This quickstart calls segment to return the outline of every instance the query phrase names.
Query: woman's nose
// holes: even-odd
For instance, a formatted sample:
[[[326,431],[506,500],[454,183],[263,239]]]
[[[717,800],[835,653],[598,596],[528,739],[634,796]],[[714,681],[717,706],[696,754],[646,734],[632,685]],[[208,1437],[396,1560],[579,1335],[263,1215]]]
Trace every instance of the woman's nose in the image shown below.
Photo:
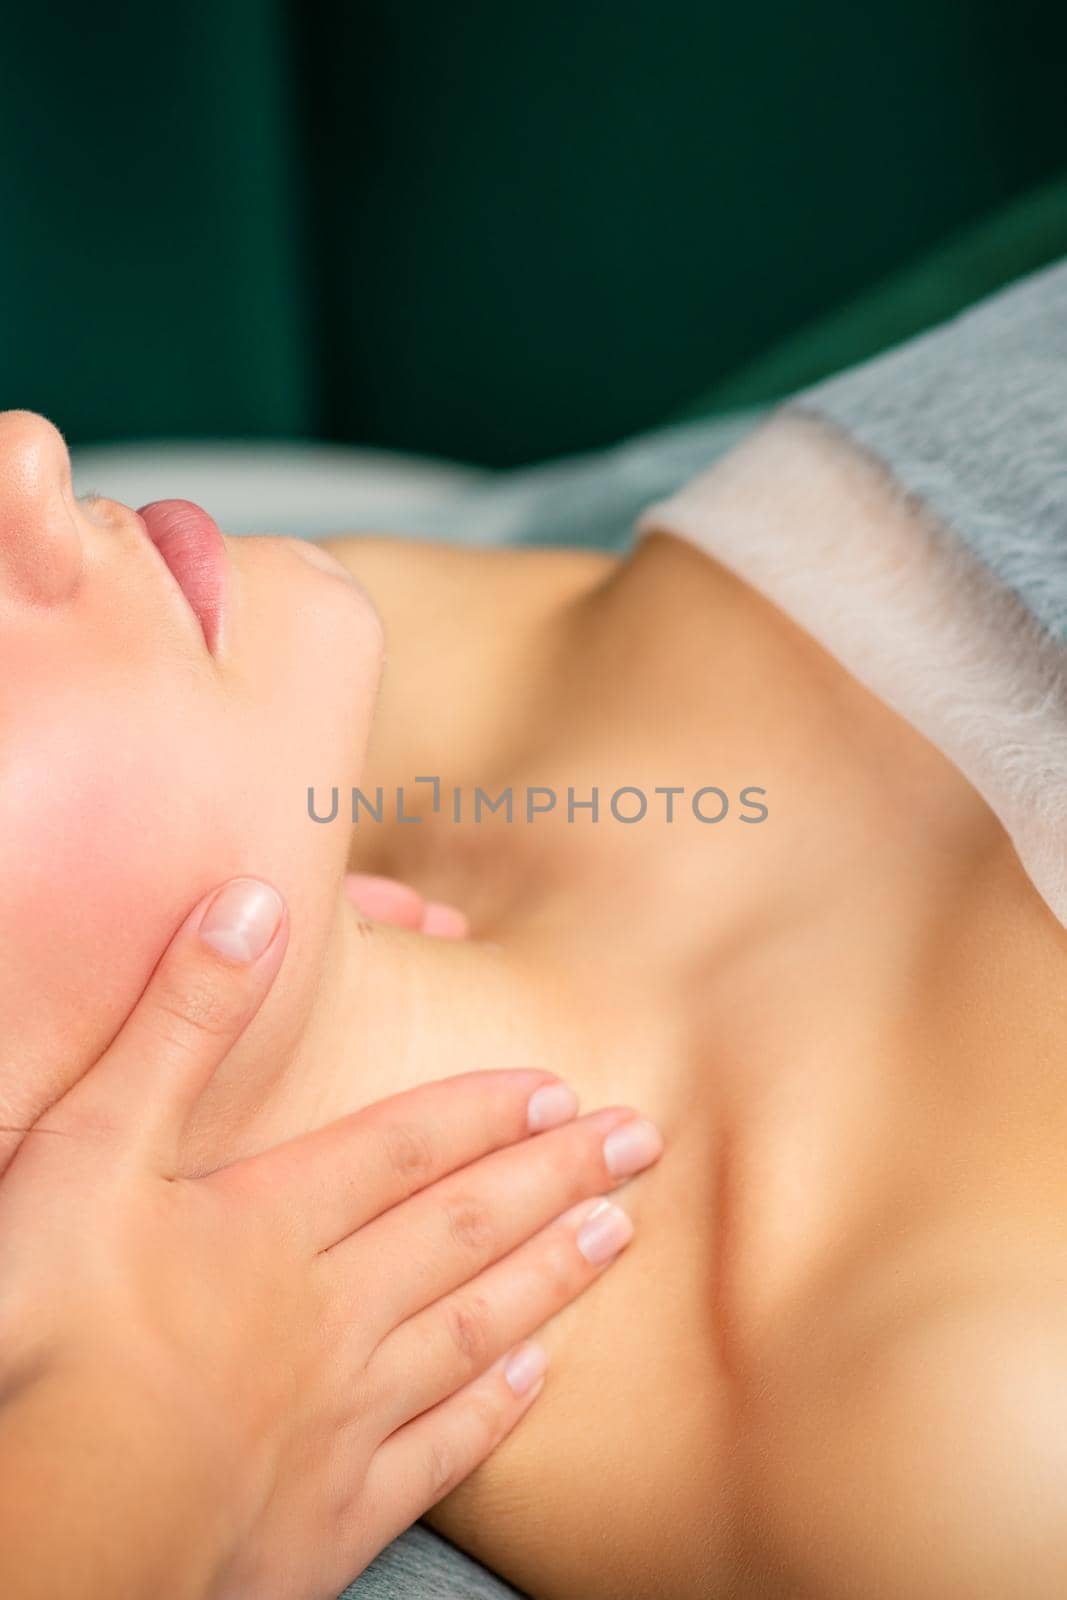
[[[13,591],[31,602],[49,604],[64,599],[76,586],[81,570],[83,548],[78,509],[73,494],[69,453],[62,435],[47,419],[31,411],[0,411],[0,593]]]

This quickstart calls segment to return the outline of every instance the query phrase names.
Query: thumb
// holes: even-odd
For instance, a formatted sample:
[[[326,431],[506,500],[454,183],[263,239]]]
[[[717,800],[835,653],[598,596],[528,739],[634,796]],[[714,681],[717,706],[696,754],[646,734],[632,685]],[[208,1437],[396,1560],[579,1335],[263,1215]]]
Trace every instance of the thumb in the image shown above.
[[[253,878],[234,878],[200,901],[183,923],[159,961],[139,1001],[104,1054],[51,1109],[41,1125],[74,1136],[104,1130],[120,1156],[141,1158],[167,1166],[175,1160],[181,1132],[191,1107],[262,1004],[282,963],[288,932],[286,909],[281,896],[271,885]]]

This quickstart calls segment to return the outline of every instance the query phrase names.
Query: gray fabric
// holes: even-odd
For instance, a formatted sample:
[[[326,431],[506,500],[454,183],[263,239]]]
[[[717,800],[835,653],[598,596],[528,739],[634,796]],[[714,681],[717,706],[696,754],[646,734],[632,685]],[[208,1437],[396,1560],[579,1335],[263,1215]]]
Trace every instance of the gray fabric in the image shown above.
[[[744,496],[725,517],[715,490],[730,474],[704,476],[643,515],[637,531],[670,530],[690,539],[761,591],[952,762],[997,816],[1037,891],[1067,928],[1067,262],[1030,276],[917,340],[798,394],[783,405],[781,416],[816,422],[855,450],[854,472],[834,475],[834,453],[801,450],[787,429],[778,435],[807,511],[790,526],[788,493],[779,495],[777,516],[744,517]],[[869,515],[859,485],[880,481],[857,469],[864,459],[884,470],[883,516]],[[852,512],[843,520],[820,517],[820,504],[839,493]]]
[[[474,546],[518,545],[580,546],[620,550],[631,542],[635,518],[651,501],[673,492],[728,452],[760,419],[763,412],[741,412],[707,421],[681,423],[649,432],[605,450],[486,476],[478,483],[431,504],[397,508],[376,519],[374,529]]]
[[[634,518],[649,501],[671,492],[730,448],[752,425],[760,413],[737,413],[713,420],[670,425],[603,450],[500,473],[411,455],[297,441],[130,442],[124,445],[82,447],[71,452],[76,491],[98,491],[133,505],[178,493],[208,507],[226,534],[279,533],[314,539],[362,530],[439,538],[466,545],[571,544],[620,549],[628,540]]]
[[[1053,639],[1067,643],[1067,261],[1026,278],[925,335],[860,366],[799,393],[788,405],[824,417],[884,462],[897,481],[961,539],[1000,582],[1012,590]]]
[[[518,1593],[430,1530],[420,1525],[415,1525],[386,1548],[372,1564],[345,1590],[341,1600],[519,1600]]]

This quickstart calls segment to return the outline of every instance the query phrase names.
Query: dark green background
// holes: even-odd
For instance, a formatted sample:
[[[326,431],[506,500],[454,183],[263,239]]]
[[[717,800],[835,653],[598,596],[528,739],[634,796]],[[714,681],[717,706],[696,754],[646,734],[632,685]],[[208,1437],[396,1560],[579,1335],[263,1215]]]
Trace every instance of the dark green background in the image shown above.
[[[163,435],[311,436],[374,442],[505,464],[608,441],[672,414],[699,392],[730,393],[729,379],[787,336],[1067,164],[1067,10],[1022,0],[895,0],[751,6],[617,0],[613,3],[295,4],[192,0],[161,11],[128,3],[97,9],[43,7],[5,20],[0,48],[0,405],[28,405],[55,418],[72,443]]]

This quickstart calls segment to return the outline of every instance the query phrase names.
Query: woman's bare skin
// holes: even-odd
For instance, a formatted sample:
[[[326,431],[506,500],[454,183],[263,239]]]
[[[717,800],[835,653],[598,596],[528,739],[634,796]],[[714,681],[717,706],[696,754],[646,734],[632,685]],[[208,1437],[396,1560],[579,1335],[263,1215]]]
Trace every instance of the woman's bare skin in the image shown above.
[[[146,983],[166,932],[194,895],[235,874],[266,876],[290,905],[291,947],[270,997],[200,1102],[179,1162],[189,1176],[300,1134],[405,1086],[474,1067],[539,1066],[570,1077],[592,1103],[639,1104],[667,1136],[663,1162],[621,1191],[638,1237],[609,1277],[547,1331],[553,1361],[536,1417],[436,1514],[440,1527],[536,1596],[701,1595],[1060,1600],[1067,1571],[1064,1224],[1064,933],[1027,880],[997,821],[954,768],[761,597],[670,536],[652,538],[627,560],[528,551],[477,555],[364,539],[335,545],[380,601],[389,656],[366,766],[383,639],[370,601],[314,548],[274,539],[214,543],[224,576],[215,644],[134,512],[110,500],[75,501],[62,436],[32,413],[0,413],[2,1010],[0,1168],[68,1082],[72,1062],[98,1056]],[[768,821],[597,823],[561,808],[533,823],[318,825],[306,815],[307,786],[402,784],[428,772],[464,789],[662,787],[764,788]],[[758,515],[790,537],[792,519],[815,515],[829,547],[842,518],[902,516],[880,489],[783,435],[778,422],[716,474],[715,513],[742,537]],[[473,939],[440,939],[362,919],[341,890],[346,857],[469,913]],[[495,1251],[490,1217],[468,1206],[462,1236],[473,1274]],[[482,1309],[455,1324],[456,1349],[478,1356]]]
[[[768,602],[706,557],[664,534],[620,562],[593,554],[526,551],[478,553],[368,538],[330,544],[375,596],[386,623],[387,662],[363,790],[402,784],[418,825],[363,820],[353,832],[352,867],[394,874],[470,914],[470,945],[412,943],[384,928],[365,940],[341,1028],[390,1048],[350,1047],[367,1099],[423,1074],[435,1039],[440,1072],[517,1057],[567,1074],[587,1099],[636,1102],[663,1128],[668,1148],[658,1168],[624,1192],[639,1238],[615,1273],[549,1329],[553,1377],[536,1416],[433,1516],[437,1527],[536,1596],[1051,1595],[1067,1568],[1058,1495],[1067,1283],[1061,1264],[1067,1230],[1064,933],[1030,885],[996,819],[953,766]],[[766,823],[701,825],[687,812],[627,827],[605,818],[607,796],[622,785],[766,789]],[[600,788],[602,812],[461,824],[432,813],[419,774],[438,774],[445,789]]]

